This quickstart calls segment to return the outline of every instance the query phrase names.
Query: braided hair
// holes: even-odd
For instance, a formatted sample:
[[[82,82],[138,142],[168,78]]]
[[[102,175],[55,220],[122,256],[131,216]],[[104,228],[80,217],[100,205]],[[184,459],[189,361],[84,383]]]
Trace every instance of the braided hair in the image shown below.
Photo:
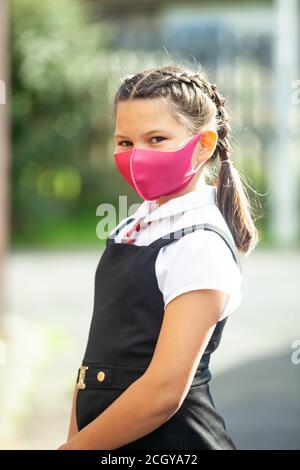
[[[230,133],[231,129],[229,115],[225,106],[226,100],[219,91],[216,84],[210,83],[204,71],[195,71],[185,66],[170,65],[162,67],[148,69],[126,77],[122,82],[114,98],[114,108],[115,114],[118,102],[137,98],[148,99],[159,98],[166,101],[178,120],[193,134],[208,126],[213,126],[217,132],[218,138],[215,150],[209,159],[205,162],[204,167],[213,171],[215,164],[220,163],[215,184],[217,188],[217,205],[225,219],[239,251],[248,255],[258,242],[259,235],[252,218],[250,203],[237,170],[234,166],[234,162],[229,157],[232,151],[230,140]]]

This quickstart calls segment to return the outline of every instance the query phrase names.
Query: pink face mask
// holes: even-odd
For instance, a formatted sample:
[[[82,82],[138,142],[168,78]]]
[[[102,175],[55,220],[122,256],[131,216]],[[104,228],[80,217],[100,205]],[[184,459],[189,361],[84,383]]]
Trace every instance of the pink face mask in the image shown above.
[[[198,170],[206,161],[202,162],[195,168],[192,167],[192,158],[195,147],[202,133],[197,133],[192,136],[184,145],[176,150],[170,151],[164,151],[148,149],[132,149],[114,153],[116,166],[124,178],[137,193],[145,200],[153,200],[161,196],[173,194],[178,192],[186,187]]]

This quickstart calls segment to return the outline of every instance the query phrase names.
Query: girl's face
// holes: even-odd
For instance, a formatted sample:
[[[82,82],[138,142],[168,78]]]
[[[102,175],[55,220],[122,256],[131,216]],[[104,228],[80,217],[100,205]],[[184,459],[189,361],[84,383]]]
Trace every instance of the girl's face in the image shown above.
[[[144,149],[155,149],[165,151],[175,150],[183,145],[191,136],[188,130],[180,123],[176,120],[170,111],[168,104],[158,98],[153,99],[136,99],[127,101],[119,102],[116,111],[116,122],[114,139],[115,141],[115,147],[114,152],[119,152],[135,148]],[[170,199],[195,189],[198,180],[201,172],[199,171],[184,190],[179,193],[173,194],[169,196],[163,196],[157,200],[158,204],[165,202]],[[199,160],[201,146],[200,139],[196,145],[192,158],[193,168],[200,161],[202,161],[210,156],[206,155],[201,150],[201,157]]]
[[[182,145],[191,135],[186,128],[177,121],[170,112],[168,105],[158,98],[156,99],[135,99],[131,101],[119,102],[116,114],[115,145],[115,151],[122,151],[137,148],[144,148],[162,150],[173,150]]]

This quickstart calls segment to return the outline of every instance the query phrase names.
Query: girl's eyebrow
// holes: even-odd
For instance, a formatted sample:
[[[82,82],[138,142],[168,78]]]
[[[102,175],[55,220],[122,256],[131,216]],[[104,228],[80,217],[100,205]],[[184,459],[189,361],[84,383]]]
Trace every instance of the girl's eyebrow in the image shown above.
[[[153,130],[145,132],[147,133],[142,134],[142,136],[144,136],[152,133],[157,132],[167,133],[169,131],[160,129],[156,130]],[[114,137],[126,137],[126,136],[118,134],[115,134]]]

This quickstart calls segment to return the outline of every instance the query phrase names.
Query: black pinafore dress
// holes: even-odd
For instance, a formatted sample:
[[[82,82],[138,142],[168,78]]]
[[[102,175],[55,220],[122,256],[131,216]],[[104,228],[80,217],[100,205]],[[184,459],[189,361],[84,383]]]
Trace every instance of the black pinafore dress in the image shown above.
[[[158,286],[155,271],[155,261],[161,248],[197,229],[212,230],[219,234],[227,244],[240,269],[241,267],[236,247],[226,233],[216,226],[204,223],[190,226],[168,234],[147,245],[116,243],[113,236],[107,238],[105,249],[99,261],[95,275],[94,307],[85,354],[77,375],[78,386],[76,404],[76,416],[79,431],[99,415],[145,372],[151,361],[160,331],[164,313],[163,296]],[[209,386],[211,375],[209,368],[210,355],[218,347],[227,317],[217,322],[209,342],[198,366],[190,388],[180,408],[170,419],[148,434],[117,449],[166,450],[232,450],[236,448],[226,429],[224,420],[217,410],[210,393]],[[131,222],[132,218],[122,223],[115,234],[125,225]]]

